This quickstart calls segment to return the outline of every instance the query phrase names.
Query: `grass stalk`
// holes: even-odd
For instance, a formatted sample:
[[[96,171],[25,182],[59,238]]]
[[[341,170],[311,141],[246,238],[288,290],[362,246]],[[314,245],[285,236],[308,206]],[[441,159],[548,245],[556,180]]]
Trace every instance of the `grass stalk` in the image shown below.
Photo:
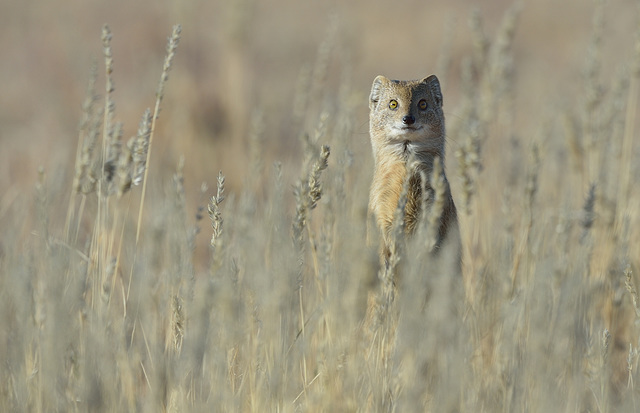
[[[146,167],[143,178],[141,198],[138,216],[138,221],[136,231],[136,245],[138,245],[140,234],[147,184],[149,165],[150,167],[151,152],[156,123],[160,110],[161,103],[164,96],[164,88],[179,42],[182,30],[180,25],[175,25],[167,45],[167,52],[164,63],[160,81],[156,93],[156,98],[154,110],[152,118],[149,136],[148,145],[146,156]]]

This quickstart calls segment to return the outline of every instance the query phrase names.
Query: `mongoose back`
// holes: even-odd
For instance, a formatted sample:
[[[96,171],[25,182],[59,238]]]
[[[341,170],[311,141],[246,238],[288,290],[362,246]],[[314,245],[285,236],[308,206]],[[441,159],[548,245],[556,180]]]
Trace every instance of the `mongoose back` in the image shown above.
[[[391,230],[405,180],[409,179],[404,218],[404,226],[405,234],[409,235],[413,233],[420,218],[424,190],[429,191],[426,206],[430,207],[434,201],[434,192],[430,184],[435,159],[440,158],[444,190],[443,208],[437,225],[436,242],[434,247],[436,251],[449,233],[458,231],[456,210],[444,170],[445,142],[445,121],[442,108],[443,99],[439,82],[434,74],[422,80],[416,81],[403,81],[391,80],[383,76],[377,76],[373,83],[369,101],[370,113],[370,135],[375,164],[374,176],[371,188],[369,205],[370,211],[374,214],[383,239],[383,258],[388,258],[391,239]],[[422,183],[421,175],[428,177]]]

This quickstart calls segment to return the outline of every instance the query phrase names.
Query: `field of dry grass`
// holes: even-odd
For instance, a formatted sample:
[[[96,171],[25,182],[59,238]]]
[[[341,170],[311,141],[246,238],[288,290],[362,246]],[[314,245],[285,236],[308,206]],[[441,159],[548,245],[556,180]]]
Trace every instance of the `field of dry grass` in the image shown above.
[[[640,196],[635,188],[640,177],[637,115],[640,74],[640,8],[630,0],[476,4],[472,2],[313,2],[237,0],[175,4],[115,0],[108,5],[66,0],[33,8],[19,2],[0,3],[3,91],[0,104],[0,411],[233,411],[634,412],[640,410],[639,374]],[[373,165],[367,127],[369,87],[377,73],[399,79],[423,78],[433,72],[441,79],[447,123],[447,173],[459,212],[463,251],[462,275],[449,264],[447,254],[428,256],[421,235],[403,248],[396,285],[378,267],[377,245],[366,216]]]

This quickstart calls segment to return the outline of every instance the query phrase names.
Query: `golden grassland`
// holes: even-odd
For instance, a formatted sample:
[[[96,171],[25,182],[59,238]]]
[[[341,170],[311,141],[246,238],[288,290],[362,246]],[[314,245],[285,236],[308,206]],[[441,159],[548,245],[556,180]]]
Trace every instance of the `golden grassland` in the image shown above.
[[[640,66],[640,16],[636,3],[568,1],[550,11],[551,2],[527,4],[500,2],[477,9],[465,2],[422,6],[422,2],[400,2],[412,16],[400,18],[377,2],[364,14],[365,4],[301,6],[281,0],[272,8],[249,0],[164,8],[132,6],[129,14],[69,0],[89,16],[76,30],[51,30],[51,43],[67,45],[51,50],[27,29],[62,24],[59,9],[35,11],[4,3],[2,10],[22,22],[2,29],[23,36],[28,52],[9,51],[9,59],[21,68],[2,99],[0,189],[0,411],[482,411],[630,411],[638,410],[640,215],[637,125]],[[396,78],[420,78],[435,72],[442,82],[447,123],[447,172],[459,213],[463,252],[461,272],[444,249],[438,257],[426,254],[427,230],[397,249],[397,279],[379,268],[375,231],[367,218],[367,200],[373,165],[366,127],[368,89],[376,73]],[[103,16],[117,23],[103,26],[87,27]],[[57,85],[53,94],[42,92],[38,82]],[[164,62],[160,58],[165,31],[170,31]],[[96,31],[95,42],[81,39],[84,30]],[[102,52],[93,64],[81,55]],[[183,22],[171,31],[169,17]],[[76,62],[61,70],[59,61]]]

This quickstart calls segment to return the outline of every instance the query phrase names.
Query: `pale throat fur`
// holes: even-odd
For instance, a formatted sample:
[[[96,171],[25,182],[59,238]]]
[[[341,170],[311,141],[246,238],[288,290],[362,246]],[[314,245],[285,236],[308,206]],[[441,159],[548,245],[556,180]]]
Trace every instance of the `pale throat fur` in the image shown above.
[[[369,208],[373,212],[386,243],[408,169],[418,174],[422,171],[430,177],[435,157],[439,157],[444,163],[445,145],[445,123],[442,108],[443,100],[439,82],[436,76],[432,75],[422,80],[412,81],[404,81],[390,80],[383,76],[376,77],[373,83],[369,101],[370,113],[370,134],[375,164],[374,178],[372,183]],[[409,221],[417,218],[418,211],[406,211]],[[450,195],[447,182],[447,198]],[[410,225],[416,222],[408,222],[407,230]]]

